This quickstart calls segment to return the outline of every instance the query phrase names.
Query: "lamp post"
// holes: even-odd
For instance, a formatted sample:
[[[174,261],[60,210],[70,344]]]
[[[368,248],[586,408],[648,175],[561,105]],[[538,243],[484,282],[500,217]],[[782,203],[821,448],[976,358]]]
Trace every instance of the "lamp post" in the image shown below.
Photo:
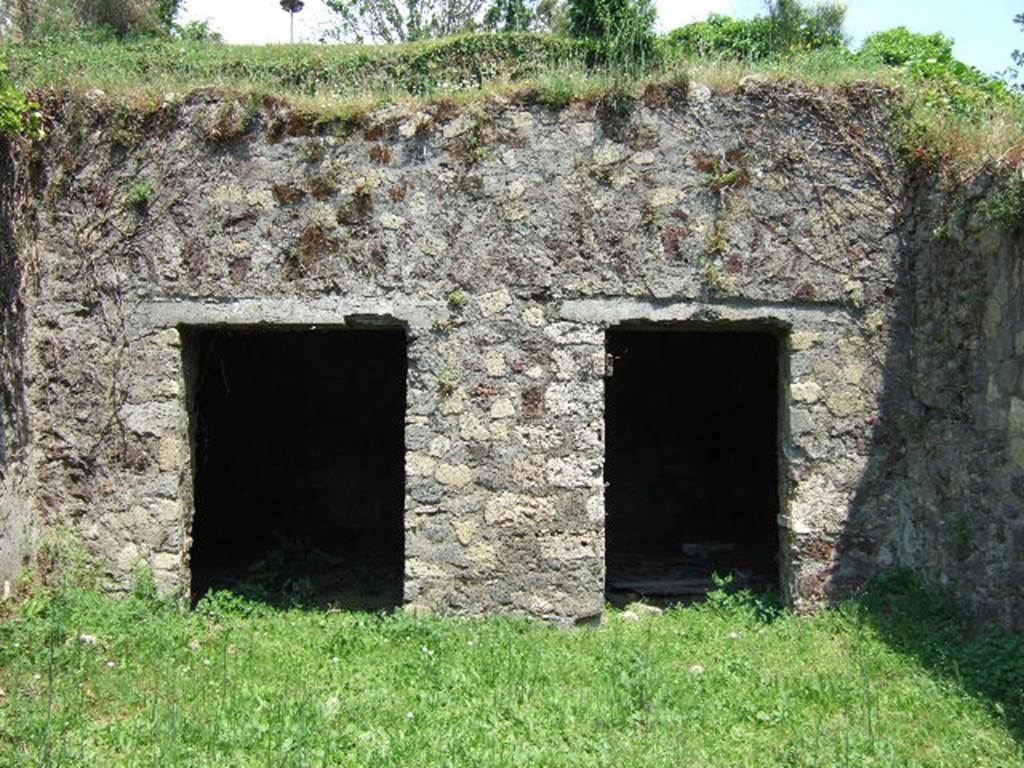
[[[289,13],[290,19],[290,42],[294,44],[294,15],[299,12],[304,8],[304,4],[303,0],[280,0],[280,4],[283,10]]]

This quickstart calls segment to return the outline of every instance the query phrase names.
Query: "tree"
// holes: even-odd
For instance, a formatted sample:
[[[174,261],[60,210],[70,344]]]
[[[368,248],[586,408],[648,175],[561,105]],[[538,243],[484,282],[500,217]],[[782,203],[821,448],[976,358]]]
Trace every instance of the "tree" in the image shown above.
[[[170,33],[182,0],[0,0],[0,16],[4,33],[23,39],[50,36],[70,36],[85,28],[105,30],[119,37],[127,37]]]
[[[844,5],[836,3],[825,3],[812,7],[805,6],[800,0],[767,0],[768,17],[771,22],[771,29],[774,39],[772,45],[775,51],[785,53],[801,49],[843,45],[846,39],[843,31],[846,9]]]
[[[489,31],[502,32],[517,32],[536,31],[563,34],[567,31],[567,9],[565,0],[494,0],[484,15],[483,28]]]
[[[177,15],[183,4],[183,0],[156,0],[154,13],[161,28],[165,31],[171,31],[174,27]]]
[[[408,42],[472,31],[477,28],[488,0],[326,0],[326,4],[338,17],[338,25],[326,34],[327,38],[390,43]]]
[[[655,38],[653,29],[657,14],[651,0],[568,0],[568,33],[573,37],[591,40],[595,43],[593,63],[606,63],[621,66],[644,66],[653,62],[655,51]]]
[[[304,4],[303,0],[280,0],[280,4],[283,10],[289,13],[290,23],[290,42],[294,44],[294,18],[295,14],[303,10]]]
[[[568,29],[568,10],[565,0],[539,0],[534,11],[536,29],[559,34],[566,34]]]
[[[521,32],[528,31],[533,25],[536,17],[534,11],[526,0],[495,0],[484,16],[484,26],[486,30],[504,32]]]
[[[1011,71],[1012,76],[1015,78],[1019,77],[1021,67],[1024,67],[1024,50],[1018,49],[1011,54],[1015,67],[1015,69]],[[1024,32],[1024,13],[1020,13],[1014,17],[1014,23],[1018,25]]]

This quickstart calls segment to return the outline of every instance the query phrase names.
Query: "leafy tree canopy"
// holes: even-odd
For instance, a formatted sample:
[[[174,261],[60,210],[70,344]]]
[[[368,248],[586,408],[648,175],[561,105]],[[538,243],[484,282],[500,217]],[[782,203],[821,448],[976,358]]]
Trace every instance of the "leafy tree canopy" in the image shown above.
[[[595,45],[592,63],[609,64],[642,68],[653,63],[656,56],[654,25],[657,14],[652,0],[569,0],[567,7],[567,32],[574,37],[594,41]]]
[[[176,16],[184,0],[0,0],[0,19],[6,34],[22,39],[45,37],[68,37],[79,33],[83,30],[95,30],[123,38],[128,37],[167,34],[174,30]]]
[[[475,30],[489,5],[488,0],[326,0],[327,6],[337,15],[337,26],[325,35],[330,39],[348,39],[362,42],[400,43],[450,35]]]
[[[487,10],[484,17],[484,28],[490,31],[513,32],[521,32],[530,30],[535,20],[535,14],[527,0],[495,0]]]
[[[1024,66],[1024,50],[1018,49],[1011,54],[1013,62],[1016,68],[1011,73],[1015,79],[1019,77],[1019,69]],[[1019,13],[1014,18],[1014,23],[1018,25],[1024,32],[1024,13]]]

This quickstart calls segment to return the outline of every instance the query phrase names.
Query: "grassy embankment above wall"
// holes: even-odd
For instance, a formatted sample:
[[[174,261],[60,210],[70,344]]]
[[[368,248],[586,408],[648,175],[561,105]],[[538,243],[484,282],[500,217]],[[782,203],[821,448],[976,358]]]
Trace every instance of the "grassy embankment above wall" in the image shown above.
[[[996,162],[1016,164],[1024,141],[1024,101],[999,82],[957,62],[910,60],[893,67],[892,57],[868,51],[827,48],[754,61],[696,55],[671,35],[659,40],[659,63],[642,74],[586,67],[587,44],[541,34],[492,35],[484,33],[400,46],[320,45],[241,46],[168,39],[129,41],[79,39],[7,45],[4,56],[13,82],[24,91],[67,91],[80,94],[99,88],[112,100],[146,106],[174,94],[180,96],[199,88],[215,88],[233,95],[271,95],[325,115],[343,117],[390,103],[444,98],[462,102],[531,92],[551,107],[613,95],[635,95],[651,84],[693,81],[707,84],[716,90],[729,90],[750,74],[795,81],[811,86],[839,89],[854,83],[875,83],[895,89],[899,146],[919,160],[940,161],[959,175]]]

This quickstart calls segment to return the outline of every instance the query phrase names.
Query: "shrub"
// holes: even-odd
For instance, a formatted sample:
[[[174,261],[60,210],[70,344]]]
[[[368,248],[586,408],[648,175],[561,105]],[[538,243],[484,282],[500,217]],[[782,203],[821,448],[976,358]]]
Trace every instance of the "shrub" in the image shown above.
[[[985,198],[980,205],[980,212],[983,219],[988,223],[1015,235],[1024,230],[1024,178],[1014,178],[999,189]]]
[[[953,41],[939,32],[929,35],[914,33],[901,26],[896,28],[876,33],[866,38],[859,51],[859,55],[870,60],[875,60],[890,66],[901,66],[911,62],[925,62],[931,60],[941,63],[953,62]]]
[[[922,86],[921,99],[926,106],[950,111],[955,114],[978,119],[985,117],[996,103],[1005,102],[1012,97],[1006,84],[954,58],[953,53],[953,41],[940,33],[927,35],[910,32],[904,26],[874,34],[866,39],[856,55],[863,60],[901,68]]]
[[[218,43],[223,42],[222,35],[211,27],[208,21],[190,21],[183,25],[173,24],[171,28],[172,34],[176,37],[191,42],[204,43],[202,42]]]
[[[665,44],[680,55],[731,58],[746,60],[758,60],[766,58],[773,53],[770,18],[762,17],[746,20],[734,19],[726,15],[713,14],[706,21],[696,22],[674,30],[665,37]]]
[[[731,59],[750,60],[762,60],[773,56],[831,47],[841,47],[844,43],[843,24],[845,9],[842,5],[826,4],[810,8],[792,0],[783,0],[771,3],[769,15],[746,19],[734,19],[728,16],[713,14],[705,21],[690,24],[670,32],[665,39],[666,46],[679,56],[712,56]]]

